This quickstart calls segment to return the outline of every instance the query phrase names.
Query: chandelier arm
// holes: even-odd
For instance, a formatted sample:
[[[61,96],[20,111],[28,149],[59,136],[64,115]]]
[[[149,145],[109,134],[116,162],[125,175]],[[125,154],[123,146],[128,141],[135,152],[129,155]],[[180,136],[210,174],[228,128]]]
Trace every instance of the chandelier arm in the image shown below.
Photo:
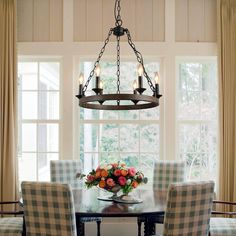
[[[128,29],[126,29],[126,32],[128,40],[129,45],[130,45],[134,52],[137,58],[137,61],[142,65],[143,69],[143,74],[147,80],[148,83],[152,91],[155,92],[155,89],[151,80],[147,73],[143,62],[143,58],[141,53],[136,49],[135,45],[132,41],[130,33]]]
[[[95,70],[100,61],[101,57],[102,57],[105,50],[107,44],[108,44],[110,37],[113,32],[113,28],[112,27],[109,31],[108,35],[104,42],[104,46],[101,49],[98,57],[91,72],[90,73],[90,74],[84,86],[83,87],[83,94],[85,93],[90,82],[90,81],[92,78],[95,72]]]

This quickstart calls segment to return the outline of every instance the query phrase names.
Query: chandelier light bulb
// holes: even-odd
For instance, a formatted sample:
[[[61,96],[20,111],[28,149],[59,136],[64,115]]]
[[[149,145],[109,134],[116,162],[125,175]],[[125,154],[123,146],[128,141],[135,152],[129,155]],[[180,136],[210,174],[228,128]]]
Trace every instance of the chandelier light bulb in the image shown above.
[[[100,77],[101,69],[99,63],[96,67],[95,72],[96,76],[99,77]]]
[[[99,88],[102,89],[103,89],[103,83],[102,79],[99,83]]]
[[[135,79],[133,82],[133,94],[137,94],[137,90],[136,90],[138,87],[137,81]]]
[[[139,64],[138,66],[137,73],[138,71],[138,76],[142,76],[143,74],[143,68],[142,64]]]
[[[157,72],[155,72],[154,79],[155,84],[158,84],[159,80],[159,73]]]
[[[84,81],[84,77],[83,73],[80,73],[78,81],[79,81],[79,85],[83,85]]]

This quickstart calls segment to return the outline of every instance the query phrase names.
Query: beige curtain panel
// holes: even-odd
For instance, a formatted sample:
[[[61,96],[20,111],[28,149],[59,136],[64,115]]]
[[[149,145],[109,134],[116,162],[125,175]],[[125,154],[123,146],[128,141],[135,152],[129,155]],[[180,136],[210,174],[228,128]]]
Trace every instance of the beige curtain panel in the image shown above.
[[[17,136],[16,131],[16,119],[17,121],[16,106],[17,78],[16,75],[16,0],[0,0],[0,201],[13,200],[17,199],[17,180],[16,155],[16,140]]]
[[[236,0],[218,0],[218,35],[219,81],[219,90],[220,94],[219,99],[220,108],[219,112],[220,116],[219,118],[220,124],[220,147],[219,176],[219,198],[223,200],[232,201],[236,201]]]

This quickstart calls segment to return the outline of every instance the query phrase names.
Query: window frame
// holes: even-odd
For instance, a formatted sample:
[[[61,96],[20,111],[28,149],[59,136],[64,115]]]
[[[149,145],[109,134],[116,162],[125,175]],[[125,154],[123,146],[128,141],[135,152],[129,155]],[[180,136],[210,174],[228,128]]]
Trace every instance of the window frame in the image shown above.
[[[176,116],[175,120],[176,124],[176,131],[175,136],[176,144],[175,142],[176,147],[176,151],[177,159],[181,160],[180,159],[180,146],[178,145],[179,141],[179,137],[178,139],[179,133],[180,133],[179,128],[181,124],[208,124],[212,122],[212,120],[204,120],[200,119],[192,120],[184,119],[186,120],[179,120],[178,117],[178,108],[179,104],[178,103],[178,93],[177,95],[179,84],[180,78],[180,74],[179,67],[181,63],[213,63],[216,65],[217,85],[217,90],[216,92],[218,96],[219,92],[218,71],[218,69],[217,56],[189,56],[183,57],[176,57],[176,64],[175,68],[176,74],[176,81],[175,92],[176,90],[175,99],[175,112]],[[216,177],[215,181],[217,182],[218,181],[219,167],[219,124],[219,109],[217,109],[216,122],[217,126],[216,137],[217,138],[216,145],[217,150],[216,151]],[[217,108],[219,108],[219,99],[217,102]]]
[[[39,81],[39,77],[40,73],[39,66],[40,68],[40,63],[48,63],[52,62],[59,63],[59,89],[55,91],[57,91],[59,95],[59,115],[58,119],[37,119],[25,119],[21,119],[18,114],[17,117],[17,123],[18,127],[22,125],[23,124],[35,124],[36,126],[36,131],[38,132],[38,125],[43,124],[58,124],[58,152],[39,152],[38,147],[38,133],[36,135],[36,150],[35,152],[31,151],[24,152],[19,151],[19,135],[18,133],[17,150],[17,161],[19,161],[19,156],[20,156],[24,153],[35,153],[36,163],[36,181],[39,181],[39,172],[38,159],[40,154],[58,154],[58,159],[60,159],[61,149],[63,141],[62,138],[62,119],[63,121],[62,114],[62,90],[63,92],[62,85],[62,62],[61,57],[49,57],[45,56],[18,56],[17,66],[18,68],[18,63],[26,63],[28,62],[37,63],[37,84]],[[19,79],[19,74],[17,74],[17,79],[18,83],[17,90],[18,95],[17,98],[19,97],[19,92],[23,92],[28,90],[22,90],[18,87],[20,82]],[[39,87],[37,90],[29,90],[30,91],[40,91]],[[37,104],[39,104],[39,100],[37,99]],[[49,90],[49,92],[51,91],[53,90]],[[38,108],[39,110],[39,105]],[[38,98],[38,94],[37,97]]]

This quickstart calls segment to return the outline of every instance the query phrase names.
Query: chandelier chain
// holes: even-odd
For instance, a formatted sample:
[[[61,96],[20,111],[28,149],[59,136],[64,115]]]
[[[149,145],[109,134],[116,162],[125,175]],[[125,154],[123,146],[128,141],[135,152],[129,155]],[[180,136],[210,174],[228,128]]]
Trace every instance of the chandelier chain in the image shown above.
[[[143,69],[143,74],[147,80],[148,83],[150,87],[153,92],[155,91],[155,89],[150,78],[147,73],[144,66],[142,54],[136,49],[135,45],[132,41],[130,33],[128,29],[126,29],[126,32],[128,40],[129,45],[130,45],[134,52],[137,58],[137,61],[142,65]]]
[[[114,13],[115,18],[116,22],[115,25],[117,26],[121,26],[122,24],[121,16],[120,13],[121,11],[120,0],[116,0],[115,4]]]
[[[101,49],[98,57],[95,63],[94,64],[93,70],[91,71],[89,76],[83,88],[83,92],[86,92],[88,86],[95,72],[95,70],[99,63],[101,58],[102,57],[105,50],[106,46],[108,43],[111,35],[113,31],[112,27],[109,32],[107,37],[104,42],[104,46]]]
[[[120,94],[120,36],[117,36],[117,93]]]

